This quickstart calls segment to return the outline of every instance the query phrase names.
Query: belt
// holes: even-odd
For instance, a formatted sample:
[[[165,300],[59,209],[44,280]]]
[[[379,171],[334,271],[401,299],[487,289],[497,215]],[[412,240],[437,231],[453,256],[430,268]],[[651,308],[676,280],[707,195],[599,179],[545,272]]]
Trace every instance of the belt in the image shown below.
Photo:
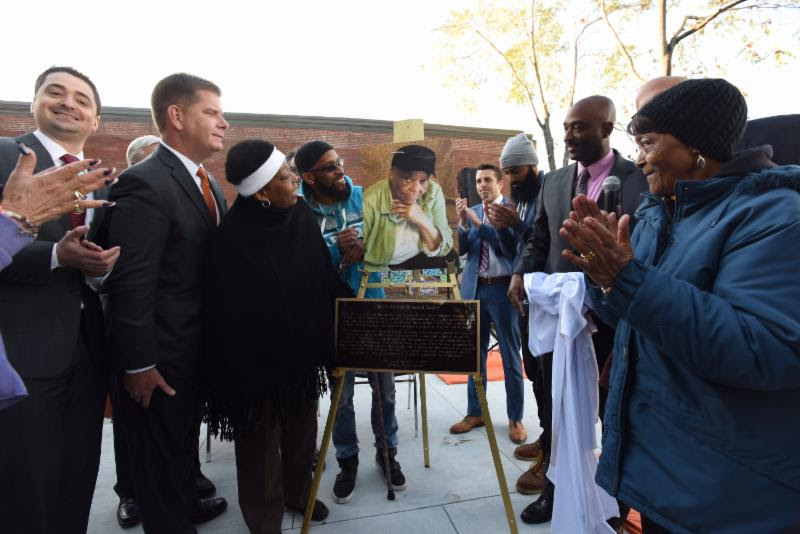
[[[479,276],[477,282],[478,285],[491,285],[503,283],[508,284],[510,283],[511,277],[509,274],[504,276],[492,277],[483,277]]]

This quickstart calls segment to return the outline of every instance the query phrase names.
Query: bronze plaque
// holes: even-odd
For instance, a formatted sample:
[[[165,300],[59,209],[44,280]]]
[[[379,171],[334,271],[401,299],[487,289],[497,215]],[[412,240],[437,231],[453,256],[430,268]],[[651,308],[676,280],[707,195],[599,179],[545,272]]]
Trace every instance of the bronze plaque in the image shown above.
[[[443,373],[479,373],[478,357],[479,337],[479,301],[380,299],[337,299],[336,316],[336,366],[345,369]]]

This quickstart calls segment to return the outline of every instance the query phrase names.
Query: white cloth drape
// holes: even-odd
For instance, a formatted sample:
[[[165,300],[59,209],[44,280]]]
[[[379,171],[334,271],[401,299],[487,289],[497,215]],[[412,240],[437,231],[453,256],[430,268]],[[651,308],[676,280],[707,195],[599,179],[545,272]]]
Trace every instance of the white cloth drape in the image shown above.
[[[529,317],[529,347],[533,355],[539,356],[549,352],[553,352],[552,387],[552,431],[551,458],[547,476],[555,485],[554,503],[551,532],[555,534],[609,534],[615,531],[604,521],[619,514],[617,502],[594,482],[598,462],[595,453],[597,446],[595,426],[598,418],[598,370],[591,337],[596,327],[586,315],[588,302],[582,273],[531,273],[524,275],[525,289],[530,302]]]

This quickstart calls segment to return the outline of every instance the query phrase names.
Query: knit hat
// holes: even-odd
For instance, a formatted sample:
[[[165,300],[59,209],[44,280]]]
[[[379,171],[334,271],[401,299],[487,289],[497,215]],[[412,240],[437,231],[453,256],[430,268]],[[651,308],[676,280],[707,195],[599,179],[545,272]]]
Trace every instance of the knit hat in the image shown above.
[[[704,154],[720,162],[726,162],[731,159],[734,145],[743,135],[747,118],[747,107],[744,97],[736,87],[724,79],[691,79],[680,83],[656,96],[636,114],[649,120],[653,126],[653,131],[670,134]]]
[[[436,155],[432,149],[419,145],[407,145],[394,152],[391,163],[391,167],[406,171],[423,171],[430,175],[435,175]]]
[[[533,143],[524,133],[520,133],[508,139],[500,155],[500,165],[501,169],[523,165],[538,165],[538,157]]]
[[[313,168],[322,155],[329,151],[334,149],[331,145],[326,142],[319,140],[314,140],[303,144],[296,152],[294,158],[294,164],[300,177],[301,175]]]

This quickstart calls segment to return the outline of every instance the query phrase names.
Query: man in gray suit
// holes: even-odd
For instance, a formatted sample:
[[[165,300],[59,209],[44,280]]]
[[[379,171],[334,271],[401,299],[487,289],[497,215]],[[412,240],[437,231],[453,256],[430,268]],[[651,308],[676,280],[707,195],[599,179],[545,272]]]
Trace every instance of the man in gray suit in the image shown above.
[[[119,246],[104,250],[91,242],[104,214],[101,209],[73,213],[41,225],[37,239],[18,253],[11,264],[0,273],[0,326],[10,362],[23,378],[29,394],[27,398],[0,413],[0,515],[3,532],[48,533],[85,533],[99,464],[103,411],[107,382],[105,336],[99,299],[93,287],[110,271],[120,253]],[[69,67],[51,67],[37,78],[32,108],[37,130],[15,139],[0,139],[0,182],[4,183],[17,161],[20,141],[32,149],[37,157],[36,172],[82,159],[85,141],[99,126],[100,98],[91,79]],[[105,190],[95,192],[95,198],[105,198]]]
[[[572,209],[572,199],[579,193],[597,201],[601,209],[619,211],[633,215],[641,200],[641,194],[648,189],[646,179],[639,169],[610,147],[610,138],[615,120],[614,103],[606,97],[596,95],[577,101],[569,111],[564,122],[564,141],[573,163],[546,175],[539,194],[534,222],[524,237],[524,247],[515,262],[507,297],[521,313],[525,313],[523,302],[525,298],[522,275],[531,272],[557,273],[575,271],[575,267],[562,256],[562,251],[570,245],[558,235],[560,228]],[[541,523],[551,520],[554,486],[544,475],[549,465],[552,406],[547,406],[542,410],[547,428],[543,429],[541,444],[544,458],[521,476],[517,484],[531,493],[541,491],[541,497],[522,512],[521,519],[528,523]],[[599,329],[593,338],[600,370],[610,354],[613,340],[613,331],[598,319],[595,323]],[[551,400],[552,354],[540,356],[540,366],[545,400]],[[618,200],[604,193],[601,185],[608,176],[617,176],[621,183]],[[600,404],[602,413],[605,397],[601,393]]]

